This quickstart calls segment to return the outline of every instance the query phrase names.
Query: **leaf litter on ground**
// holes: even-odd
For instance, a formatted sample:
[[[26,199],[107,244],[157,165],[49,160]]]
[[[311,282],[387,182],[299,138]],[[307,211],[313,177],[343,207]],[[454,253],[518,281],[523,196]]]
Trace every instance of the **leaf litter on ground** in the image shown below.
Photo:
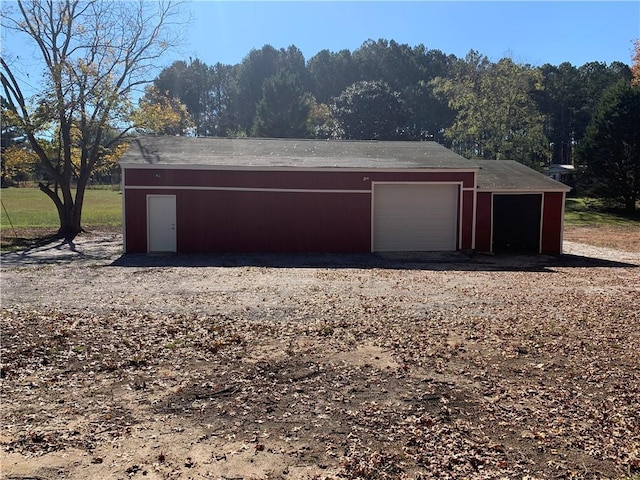
[[[53,267],[3,268],[2,341],[2,463],[10,475],[19,463],[41,477],[54,470],[68,477],[229,478],[423,479],[432,478],[631,478],[640,474],[640,273],[636,267],[558,267],[539,269],[408,268],[404,265],[381,268],[280,268],[259,266],[131,268],[98,265],[92,268],[65,263]]]

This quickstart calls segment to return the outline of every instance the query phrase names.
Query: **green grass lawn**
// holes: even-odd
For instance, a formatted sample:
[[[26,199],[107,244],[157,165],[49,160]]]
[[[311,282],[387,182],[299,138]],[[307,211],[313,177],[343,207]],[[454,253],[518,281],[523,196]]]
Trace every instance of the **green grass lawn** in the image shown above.
[[[638,225],[640,222],[640,212],[631,214],[620,209],[608,209],[600,200],[585,198],[567,198],[565,206],[565,224],[572,225],[597,225],[601,224],[614,225]]]
[[[56,230],[59,224],[56,210],[51,200],[38,189],[33,188],[7,188],[0,191],[2,203],[0,225],[3,241],[14,236],[12,227],[17,230],[32,229],[30,235],[20,231],[18,236],[37,237],[39,231]],[[632,215],[619,210],[607,209],[599,200],[583,198],[567,198],[565,212],[565,225],[617,225],[640,226],[640,213]],[[98,187],[87,191],[83,211],[83,227],[89,230],[101,227],[118,228],[122,223],[122,194],[112,188]]]
[[[16,228],[57,228],[59,224],[57,212],[53,203],[43,192],[36,188],[5,188],[0,191],[0,197],[2,201],[2,208],[0,220],[0,225],[3,233],[9,233],[12,225]],[[82,222],[84,228],[89,228],[103,226],[116,227],[122,225],[122,195],[117,190],[100,188],[87,190],[83,207]]]

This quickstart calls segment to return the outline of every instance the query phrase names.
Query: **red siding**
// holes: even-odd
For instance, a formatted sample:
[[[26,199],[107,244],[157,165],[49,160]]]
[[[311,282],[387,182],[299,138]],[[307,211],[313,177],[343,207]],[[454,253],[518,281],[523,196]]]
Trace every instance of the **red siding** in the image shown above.
[[[124,208],[125,210],[124,218],[125,226],[125,251],[128,253],[147,253],[147,224],[146,197],[147,193],[154,193],[137,190],[125,190]]]
[[[181,252],[369,252],[371,247],[371,198],[370,194],[371,182],[463,182],[463,186],[473,186],[473,172],[376,172],[266,171],[144,170],[126,169],[125,210],[126,252],[147,252],[146,195],[151,194],[175,194],[177,204],[177,249]],[[473,249],[482,252],[491,251],[491,226],[492,192],[477,192],[467,190],[462,193],[461,219],[457,245],[464,249]],[[560,254],[562,237],[563,193],[550,192],[544,195],[544,214],[542,222],[542,253]],[[474,208],[476,212],[475,225],[475,246],[473,236],[473,220]],[[256,191],[250,189],[271,189],[279,191]],[[293,189],[315,191],[280,191]],[[216,186],[232,190],[215,190]],[[335,192],[348,189],[352,192]]]
[[[146,195],[150,193],[175,194],[177,207],[177,250],[184,253],[259,252],[369,252],[371,247],[371,200],[369,194],[324,193],[179,190],[127,190],[126,250],[130,253],[146,252]]]
[[[475,172],[376,172],[211,170],[131,169],[125,171],[125,215],[126,251],[130,253],[147,252],[146,194],[176,194],[177,220],[177,251],[184,252],[369,252],[371,248],[371,182],[461,182],[464,188],[473,188]],[[473,192],[468,190],[462,194],[462,217],[457,245],[461,244],[463,249],[473,249]]]
[[[375,172],[373,173],[360,174],[360,176],[368,176],[372,181],[385,182],[450,182],[463,182],[463,188],[474,188],[474,172]]]
[[[205,192],[199,191],[180,194],[178,212],[178,250],[185,252],[369,252],[371,243],[370,232],[371,203],[369,194],[250,192]],[[186,217],[192,220],[181,226],[181,219]]]
[[[491,192],[478,192],[477,196],[476,217],[476,242],[475,249],[480,252],[491,252],[491,241],[492,227],[491,222],[492,200],[492,196]]]
[[[125,186],[145,186],[224,187],[282,189],[327,189],[350,190],[370,190],[372,181],[460,182],[464,182],[463,187],[472,188],[474,184],[474,172],[376,172],[268,171],[234,170],[181,170],[159,169],[126,169]]]
[[[462,198],[463,205],[462,206],[462,228],[461,237],[462,241],[461,248],[463,250],[471,250],[473,247],[473,220],[474,198],[474,191],[464,191]]]
[[[544,194],[543,204],[542,239],[542,253],[547,254],[560,254],[562,251],[562,229],[564,209],[564,194],[559,192],[548,192]]]
[[[547,192],[543,194],[543,205],[542,234],[541,253],[548,254],[559,254],[562,250],[562,221],[564,209],[563,193],[559,192]],[[480,192],[477,194],[476,227],[476,244],[475,249],[480,252],[487,252],[491,251],[491,239],[492,227],[491,223],[492,209],[492,197],[491,192]]]

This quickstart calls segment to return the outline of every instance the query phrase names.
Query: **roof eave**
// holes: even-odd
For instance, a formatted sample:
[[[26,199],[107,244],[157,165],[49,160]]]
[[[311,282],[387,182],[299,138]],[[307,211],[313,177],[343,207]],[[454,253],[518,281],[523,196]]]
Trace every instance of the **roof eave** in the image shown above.
[[[570,192],[573,188],[567,186],[563,187],[559,187],[555,186],[551,187],[533,188],[520,188],[514,187],[510,188],[506,187],[495,188],[478,186],[477,189],[480,192],[507,193],[528,193],[535,194],[545,192],[562,192],[566,193]]]
[[[310,171],[343,172],[430,172],[473,173],[478,171],[478,167],[468,167],[424,166],[385,167],[363,166],[357,167],[331,166],[306,166],[284,165],[240,165],[218,164],[179,164],[159,163],[155,164],[147,163],[125,162],[119,162],[122,169],[156,169],[165,170],[169,169],[180,170],[230,170],[253,171]]]

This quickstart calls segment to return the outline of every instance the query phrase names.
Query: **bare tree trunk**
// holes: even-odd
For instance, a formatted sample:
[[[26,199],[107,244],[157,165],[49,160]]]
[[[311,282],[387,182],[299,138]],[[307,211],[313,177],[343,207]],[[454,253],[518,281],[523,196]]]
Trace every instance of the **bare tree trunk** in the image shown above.
[[[82,192],[79,197],[77,191],[75,200],[69,187],[61,186],[63,200],[61,199],[57,192],[53,190],[47,185],[40,183],[38,188],[47,195],[53,202],[57,211],[59,219],[59,224],[58,235],[67,239],[71,239],[83,231],[81,224],[81,217],[82,207],[86,185],[82,187]]]

